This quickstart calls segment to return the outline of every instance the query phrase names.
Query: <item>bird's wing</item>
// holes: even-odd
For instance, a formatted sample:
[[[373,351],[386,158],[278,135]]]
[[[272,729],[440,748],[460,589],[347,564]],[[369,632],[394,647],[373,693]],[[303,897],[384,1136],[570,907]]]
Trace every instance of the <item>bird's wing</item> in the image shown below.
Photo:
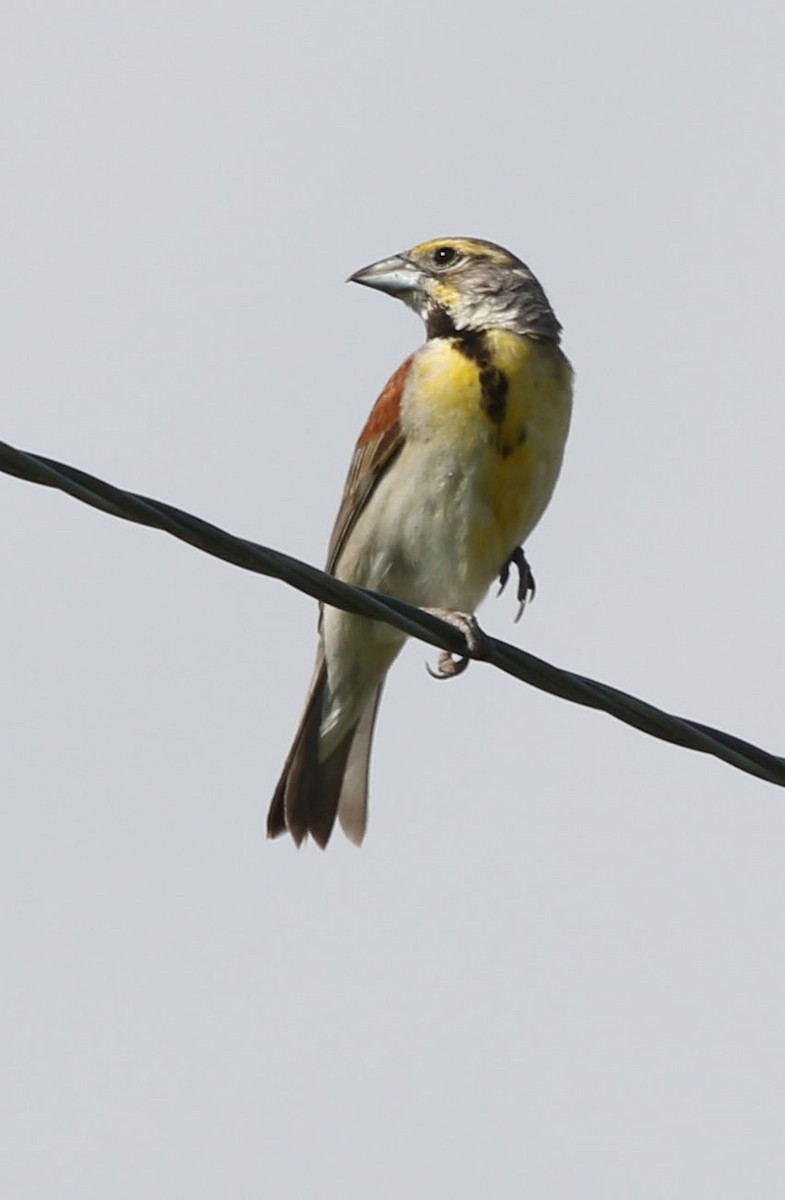
[[[403,446],[404,441],[400,419],[401,398],[412,363],[411,355],[398,369],[388,382],[376,402],[357,442],[346,481],[341,503],[329,544],[326,571],[333,573],[350,533],[379,481]]]

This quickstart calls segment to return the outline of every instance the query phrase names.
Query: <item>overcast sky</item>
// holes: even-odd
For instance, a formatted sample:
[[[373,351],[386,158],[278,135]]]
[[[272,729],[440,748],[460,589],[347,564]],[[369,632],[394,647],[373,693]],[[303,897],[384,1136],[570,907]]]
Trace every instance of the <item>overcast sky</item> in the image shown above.
[[[359,852],[337,834],[327,852],[264,840],[265,812],[295,727],[315,653],[315,603],[280,584],[243,573],[152,531],[126,525],[55,493],[0,475],[2,837],[0,841],[1,1194],[26,1200],[255,1197],[399,1200],[403,1196],[775,1199],[785,1194],[785,792],[520,685],[480,664],[449,685],[427,678],[428,647],[409,645],[388,681],[373,756],[369,836]],[[480,610],[483,627],[545,658],[785,753],[785,700],[782,314],[785,307],[783,9],[772,3],[434,3],[54,3],[8,5],[2,39],[1,438],[185,508],[232,531],[321,564],[355,437],[387,376],[423,337],[417,318],[385,297],[342,283],[351,270],[427,238],[454,233],[492,238],[519,254],[539,276],[557,312],[577,378],[574,424],[556,498],[528,546],[538,597],[518,627],[510,594]]]

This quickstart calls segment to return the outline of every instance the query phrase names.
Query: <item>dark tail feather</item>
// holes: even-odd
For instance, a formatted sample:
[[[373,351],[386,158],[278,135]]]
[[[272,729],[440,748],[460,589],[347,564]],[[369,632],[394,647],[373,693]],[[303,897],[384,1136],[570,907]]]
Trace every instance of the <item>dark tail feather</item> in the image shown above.
[[[300,724],[271,803],[267,824],[268,836],[275,837],[288,831],[299,846],[309,833],[322,848],[326,846],[333,828],[344,788],[344,779],[356,735],[362,763],[352,753],[350,816],[346,823],[348,836],[359,845],[364,831],[367,788],[367,766],[373,722],[381,688],[375,693],[357,725],[350,729],[328,759],[319,762],[319,739],[326,675],[325,663],[319,662],[317,667]]]

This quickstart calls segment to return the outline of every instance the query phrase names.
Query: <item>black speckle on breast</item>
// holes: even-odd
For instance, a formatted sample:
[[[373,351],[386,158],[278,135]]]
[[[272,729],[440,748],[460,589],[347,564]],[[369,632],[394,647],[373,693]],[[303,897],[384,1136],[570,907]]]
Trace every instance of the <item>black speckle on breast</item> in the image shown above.
[[[462,331],[455,338],[455,348],[478,366],[482,408],[492,423],[499,426],[503,423],[507,412],[507,402],[509,383],[507,376],[493,362],[485,333],[476,331]]]
[[[481,366],[479,375],[483,408],[490,420],[495,424],[500,425],[505,419],[507,408],[507,398],[509,383],[506,375],[494,365]]]
[[[500,431],[497,438],[498,449],[503,459],[509,458],[517,448],[525,443],[528,435],[526,427],[522,425],[518,430],[516,435],[511,439],[502,437]]]

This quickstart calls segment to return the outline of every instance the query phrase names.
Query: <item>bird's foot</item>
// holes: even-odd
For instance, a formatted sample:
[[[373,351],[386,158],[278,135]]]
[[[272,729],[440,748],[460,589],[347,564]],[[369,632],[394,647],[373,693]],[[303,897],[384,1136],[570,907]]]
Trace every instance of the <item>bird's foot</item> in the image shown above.
[[[454,626],[463,634],[471,656],[481,654],[485,641],[485,636],[473,615],[442,608],[427,608],[426,611]],[[442,650],[439,655],[435,669],[426,663],[426,668],[431,677],[439,680],[452,679],[463,673],[469,665],[470,656],[454,654],[447,650]]]
[[[523,548],[519,546],[513,552],[502,568],[499,577],[499,589],[497,596],[501,595],[509,579],[510,569],[513,565],[517,568],[519,576],[517,591],[517,598],[519,602],[519,607],[514,619],[517,623],[523,614],[527,605],[534,599],[536,592],[536,586],[533,574],[524,553]]]

